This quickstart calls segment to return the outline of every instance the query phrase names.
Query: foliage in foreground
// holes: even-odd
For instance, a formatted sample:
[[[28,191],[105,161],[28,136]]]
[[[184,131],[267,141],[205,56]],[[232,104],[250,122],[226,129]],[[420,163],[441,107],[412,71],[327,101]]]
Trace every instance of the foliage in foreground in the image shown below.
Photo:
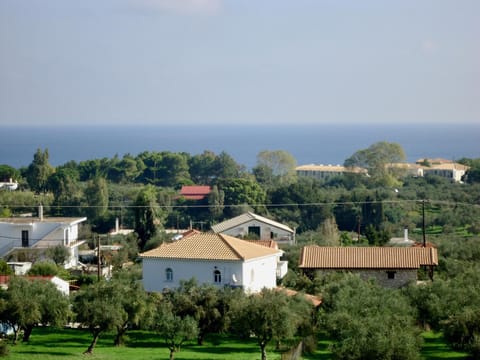
[[[410,305],[405,297],[399,296],[399,292],[395,290],[387,290],[368,282],[363,281],[357,276],[349,275],[337,283],[332,283],[327,286],[324,296],[322,323],[329,337],[336,339],[332,346],[332,352],[335,359],[359,360],[378,359],[414,360],[419,358],[421,343],[420,331],[415,323],[414,310]]]

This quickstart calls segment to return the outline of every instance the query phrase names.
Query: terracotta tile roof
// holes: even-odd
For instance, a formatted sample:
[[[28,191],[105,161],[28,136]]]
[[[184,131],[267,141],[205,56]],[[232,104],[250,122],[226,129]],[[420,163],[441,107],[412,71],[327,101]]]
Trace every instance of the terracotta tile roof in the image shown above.
[[[201,232],[195,229],[190,229],[186,231],[187,232],[182,233],[182,237],[187,237],[201,233]]]
[[[444,159],[440,158],[432,159],[425,158],[421,159],[417,159],[416,164],[421,164],[426,161],[431,165],[429,166],[423,166],[421,167],[425,170],[433,169],[432,170],[436,169],[441,170],[461,170],[466,171],[471,167],[456,162],[452,160]]]
[[[263,246],[274,249],[278,249],[278,245],[276,241],[272,240],[253,240],[245,239],[245,241],[255,244]]]
[[[155,249],[139,254],[143,258],[160,258],[183,259],[210,260],[229,260],[234,261],[251,259],[265,256],[280,255],[281,251],[250,243],[240,239],[223,234],[203,233],[198,233],[183,238],[173,243],[165,243]]]
[[[423,167],[424,171],[433,170],[455,170],[466,171],[470,168],[469,167],[465,165],[457,163],[447,163],[443,164],[436,164],[429,167]]]
[[[205,198],[211,191],[211,190],[210,186],[206,186],[200,185],[189,186],[185,185],[186,186],[182,186],[180,193],[185,199],[192,200],[200,200]]]
[[[421,158],[416,161],[416,163],[430,162],[428,163],[433,164],[445,164],[452,163],[453,161],[448,159],[438,158]]]
[[[423,265],[438,265],[438,257],[436,248],[398,247],[331,247],[307,246],[302,249],[299,268],[326,269],[416,269]]]
[[[216,233],[221,233],[228,230],[247,223],[252,220],[256,220],[263,223],[282,229],[293,234],[295,232],[291,228],[283,224],[250,212],[248,212],[238,216],[212,226],[212,230]]]
[[[54,276],[22,276],[22,278],[24,278],[28,280],[49,280],[53,279]],[[11,275],[0,275],[0,284],[3,285],[7,284],[9,283],[11,278],[15,276],[14,275],[10,276]]]
[[[324,165],[322,164],[318,165],[312,164],[308,164],[310,165],[301,165],[296,167],[297,171],[301,170],[310,171],[321,171],[330,172],[328,171],[335,172],[343,172],[348,171],[344,166],[340,165]]]

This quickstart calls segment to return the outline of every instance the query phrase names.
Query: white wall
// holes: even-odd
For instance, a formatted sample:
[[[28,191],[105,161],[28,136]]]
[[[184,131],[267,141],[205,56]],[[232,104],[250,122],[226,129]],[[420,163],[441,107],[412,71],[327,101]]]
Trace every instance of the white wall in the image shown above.
[[[277,259],[274,255],[269,257],[255,259],[245,262],[243,269],[243,284],[246,292],[259,292],[263,288],[276,288],[276,279]]]
[[[4,222],[6,223],[0,223],[0,241],[2,244],[11,243],[13,247],[22,247],[22,231],[25,230],[29,232],[29,246],[33,245],[38,241],[57,228],[59,225],[58,223],[46,222],[39,222],[19,224]]]
[[[160,292],[166,289],[170,289],[178,287],[181,280],[188,280],[193,277],[197,280],[199,284],[211,284],[219,287],[230,286],[243,286],[247,292],[255,292],[260,290],[264,287],[272,288],[276,286],[276,256],[269,257],[255,260],[244,263],[241,261],[210,261],[188,260],[143,258],[143,284],[146,291],[155,291]],[[219,269],[223,277],[221,283],[214,283],[214,270]],[[170,267],[173,271],[173,281],[166,281],[166,269]],[[254,270],[252,280],[252,269]]]
[[[56,276],[54,276],[51,280],[52,283],[56,286],[58,290],[64,294],[65,296],[69,296],[69,283],[66,281]]]
[[[228,235],[240,238],[248,234],[248,228],[254,226],[260,227],[260,236],[261,240],[268,240],[272,239],[273,240],[283,238],[285,237],[292,238],[293,234],[292,233],[265,223],[253,219],[248,222],[236,227],[222,232]],[[275,238],[271,238],[271,231],[275,234]]]
[[[22,247],[22,231],[25,230],[29,232],[29,245],[31,246],[40,240],[55,242],[66,246],[78,239],[78,224],[68,225],[57,222],[39,222],[25,223],[16,223],[0,222],[0,242],[3,244],[12,243],[13,247]]]

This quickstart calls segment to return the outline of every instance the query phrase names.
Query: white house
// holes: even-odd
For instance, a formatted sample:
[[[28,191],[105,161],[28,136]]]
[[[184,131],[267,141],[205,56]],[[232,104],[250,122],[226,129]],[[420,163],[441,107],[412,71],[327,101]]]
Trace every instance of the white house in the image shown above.
[[[457,163],[451,160],[438,158],[439,159],[431,159],[426,158],[417,160],[416,164],[422,165],[424,176],[433,175],[440,176],[448,179],[454,182],[461,182],[464,175],[469,169],[469,167],[465,165]]]
[[[245,237],[251,234],[256,234],[260,240],[274,240],[280,243],[286,243],[290,244],[295,242],[295,231],[289,227],[283,224],[250,212],[248,212],[212,226],[213,232],[225,234],[236,237]]]
[[[0,190],[8,190],[13,191],[17,189],[18,187],[18,182],[16,181],[14,181],[10,178],[8,182],[0,182]]]
[[[220,287],[239,287],[250,293],[258,292],[263,288],[276,288],[277,269],[282,251],[248,242],[225,234],[201,233],[194,233],[172,243],[165,243],[155,249],[139,254],[143,261],[143,285],[146,290],[160,292],[166,289],[179,287],[180,281],[194,278],[201,284],[210,284]]]
[[[78,247],[85,242],[78,239],[78,234],[79,224],[86,221],[86,217],[77,218],[43,217],[41,209],[38,217],[20,217],[0,218],[0,257],[7,258],[13,258],[15,253],[24,249],[29,249],[41,251],[47,248],[61,245],[69,249],[70,256],[65,265],[66,269],[77,265],[78,261]]]

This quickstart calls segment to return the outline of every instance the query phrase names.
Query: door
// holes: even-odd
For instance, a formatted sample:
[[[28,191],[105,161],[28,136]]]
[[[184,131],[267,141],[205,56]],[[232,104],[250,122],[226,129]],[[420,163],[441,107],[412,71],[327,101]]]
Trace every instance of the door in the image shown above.
[[[22,247],[29,247],[29,235],[28,230],[22,230],[21,236],[22,242]]]

